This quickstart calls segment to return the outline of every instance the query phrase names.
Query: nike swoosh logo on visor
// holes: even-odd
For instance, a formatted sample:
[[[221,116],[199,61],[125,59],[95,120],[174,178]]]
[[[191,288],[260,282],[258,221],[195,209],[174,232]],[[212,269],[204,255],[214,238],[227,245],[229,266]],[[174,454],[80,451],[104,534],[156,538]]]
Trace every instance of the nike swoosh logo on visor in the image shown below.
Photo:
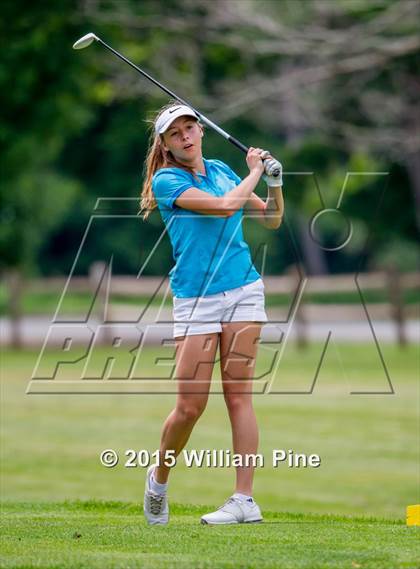
[[[171,114],[176,111],[180,109],[178,108],[182,108],[181,107],[178,107],[174,108],[175,109],[169,111],[170,115]]]

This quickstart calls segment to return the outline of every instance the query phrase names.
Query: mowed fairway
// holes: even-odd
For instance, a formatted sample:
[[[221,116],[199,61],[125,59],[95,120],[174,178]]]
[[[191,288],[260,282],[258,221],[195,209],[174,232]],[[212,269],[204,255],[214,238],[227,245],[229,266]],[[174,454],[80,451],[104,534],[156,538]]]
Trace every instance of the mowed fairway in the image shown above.
[[[2,567],[312,567],[419,567],[418,528],[405,526],[405,507],[418,502],[418,351],[412,346],[402,350],[392,346],[383,346],[383,357],[396,394],[350,395],[350,391],[386,391],[390,389],[373,344],[330,346],[323,362],[312,395],[256,394],[254,400],[260,428],[260,450],[265,459],[264,467],[256,469],[255,496],[265,515],[264,524],[217,528],[199,525],[200,515],[221,504],[233,490],[234,470],[230,468],[189,468],[180,460],[170,479],[171,522],[168,527],[147,527],[141,512],[145,468],[124,468],[126,449],[154,451],[158,445],[162,422],[172,408],[176,395],[25,395],[39,352],[3,352],[1,373],[2,379]],[[323,347],[316,343],[303,353],[289,346],[276,373],[274,391],[309,391]],[[231,449],[229,421],[221,395],[211,395],[207,409],[194,430],[187,449]],[[271,461],[272,449],[290,449],[308,454],[319,454],[322,461],[320,468],[273,468]],[[149,348],[143,357],[142,370],[156,376],[155,358],[168,355],[157,348]],[[108,447],[120,453],[120,463],[114,468],[101,467],[99,453]],[[270,354],[266,347],[259,352],[257,373],[270,368]],[[52,363],[60,358],[57,352],[47,354]],[[221,374],[216,367],[212,381],[217,382]]]
[[[173,517],[169,526],[147,527],[136,504],[112,502],[73,502],[65,504],[9,504],[4,510],[3,521],[7,527],[3,531],[4,567],[134,568],[228,568],[232,569],[251,568],[313,569],[336,568],[416,568],[415,558],[418,535],[415,529],[405,527],[404,523],[375,519],[344,518],[331,516],[278,513],[266,513],[265,523],[218,527],[196,525],[198,517],[206,511],[204,507],[172,505]]]

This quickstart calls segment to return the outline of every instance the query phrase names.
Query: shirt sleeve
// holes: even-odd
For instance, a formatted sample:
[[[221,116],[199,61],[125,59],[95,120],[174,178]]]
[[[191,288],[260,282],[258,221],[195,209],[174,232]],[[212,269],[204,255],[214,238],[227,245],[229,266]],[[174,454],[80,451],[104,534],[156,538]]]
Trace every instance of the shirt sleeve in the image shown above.
[[[152,187],[154,195],[158,205],[173,209],[176,207],[175,200],[186,190],[194,186],[188,173],[181,171],[178,173],[158,171],[153,178]]]
[[[220,160],[214,160],[214,161],[218,166],[222,168],[222,169],[228,177],[234,181],[237,185],[241,183],[242,179],[230,168],[227,164]]]

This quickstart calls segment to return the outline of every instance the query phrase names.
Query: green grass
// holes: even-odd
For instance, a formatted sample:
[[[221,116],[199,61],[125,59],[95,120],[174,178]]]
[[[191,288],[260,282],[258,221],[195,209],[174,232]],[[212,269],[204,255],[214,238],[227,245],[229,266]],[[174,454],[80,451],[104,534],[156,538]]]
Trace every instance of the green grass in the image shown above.
[[[370,518],[266,512],[264,523],[221,527],[199,525],[200,517],[208,508],[171,504],[171,523],[167,526],[151,527],[146,525],[138,504],[118,502],[80,502],[58,503],[8,503],[4,505],[2,519],[3,553],[2,568],[26,567],[89,569],[108,567],[116,568],[175,568],[278,569],[375,568],[415,568],[418,549],[418,531],[399,522]]]
[[[36,293],[28,292],[23,295],[22,304],[24,314],[31,315],[47,314],[52,315],[56,310],[62,293],[40,292]],[[316,293],[305,294],[305,302],[317,304],[360,304],[360,295],[355,291],[353,292]],[[92,304],[92,295],[88,293],[69,293],[65,295],[61,309],[61,313],[82,314],[87,313]],[[109,302],[135,306],[146,305],[151,301],[150,296],[144,295],[135,296],[117,295],[112,295]],[[294,294],[266,294],[266,307],[286,306],[290,305]],[[386,303],[390,301],[388,293],[384,290],[368,290],[363,293],[364,301],[368,303]],[[405,304],[414,304],[420,302],[420,292],[415,290],[405,290],[403,298]],[[6,291],[3,285],[0,289],[0,315],[7,315],[7,300]],[[163,298],[158,296],[151,302],[151,306],[159,306]],[[172,308],[170,302],[167,300],[168,308]]]
[[[254,395],[254,402],[260,429],[260,452],[269,458],[272,449],[282,448],[321,455],[321,468],[313,469],[272,468],[270,461],[256,471],[254,493],[267,522],[261,525],[231,528],[210,528],[197,524],[201,513],[222,503],[233,489],[234,469],[187,468],[181,460],[171,475],[170,496],[172,507],[171,525],[166,528],[148,528],[143,521],[141,508],[145,468],[124,468],[122,462],[110,470],[99,464],[100,450],[113,447],[123,457],[124,449],[157,449],[163,420],[173,407],[176,395],[25,395],[39,351],[3,351],[1,362],[1,459],[3,518],[6,528],[3,539],[4,567],[253,567],[415,567],[414,540],[416,529],[405,527],[405,506],[418,503],[418,434],[419,420],[418,351],[414,345],[402,350],[392,345],[381,346],[395,395],[349,395],[351,389],[385,390],[388,384],[374,345],[362,344],[329,346],[312,395]],[[321,344],[311,344],[306,352],[288,345],[274,379],[276,390],[307,390],[313,378],[322,350]],[[222,396],[213,394],[188,443],[188,449],[231,449],[230,425]],[[142,357],[142,372],[153,377],[163,370],[153,362],[172,353],[173,349],[167,346],[147,349]],[[260,346],[256,376],[270,368],[270,346]],[[62,376],[77,378],[83,365],[66,368]],[[95,353],[94,364],[98,366],[107,355],[102,347]],[[57,351],[45,355],[50,365],[60,359]],[[217,365],[212,378],[215,385],[221,377]]]

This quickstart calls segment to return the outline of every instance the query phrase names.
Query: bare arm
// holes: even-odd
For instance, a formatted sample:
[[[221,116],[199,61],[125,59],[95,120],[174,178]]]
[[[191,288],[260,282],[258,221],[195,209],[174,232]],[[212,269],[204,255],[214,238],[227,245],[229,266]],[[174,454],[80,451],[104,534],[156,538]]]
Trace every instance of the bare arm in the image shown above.
[[[255,219],[266,228],[275,229],[279,228],[282,221],[284,210],[284,204],[282,192],[282,187],[268,187],[268,196],[265,202],[253,192],[245,206],[245,209],[250,213],[252,218]]]
[[[256,186],[263,172],[263,164],[259,156],[258,149],[251,148],[247,156],[247,161],[250,168],[250,173],[242,182],[231,191],[220,197],[210,195],[206,192],[193,187],[186,190],[175,200],[175,204],[180,207],[200,213],[225,217],[230,217],[238,210],[245,205]]]
[[[175,200],[175,204],[182,208],[198,212],[199,213],[227,217],[232,215],[244,205],[255,188],[261,175],[257,172],[253,171],[237,186],[232,190],[223,196],[213,196],[206,192],[193,187],[186,190]]]

